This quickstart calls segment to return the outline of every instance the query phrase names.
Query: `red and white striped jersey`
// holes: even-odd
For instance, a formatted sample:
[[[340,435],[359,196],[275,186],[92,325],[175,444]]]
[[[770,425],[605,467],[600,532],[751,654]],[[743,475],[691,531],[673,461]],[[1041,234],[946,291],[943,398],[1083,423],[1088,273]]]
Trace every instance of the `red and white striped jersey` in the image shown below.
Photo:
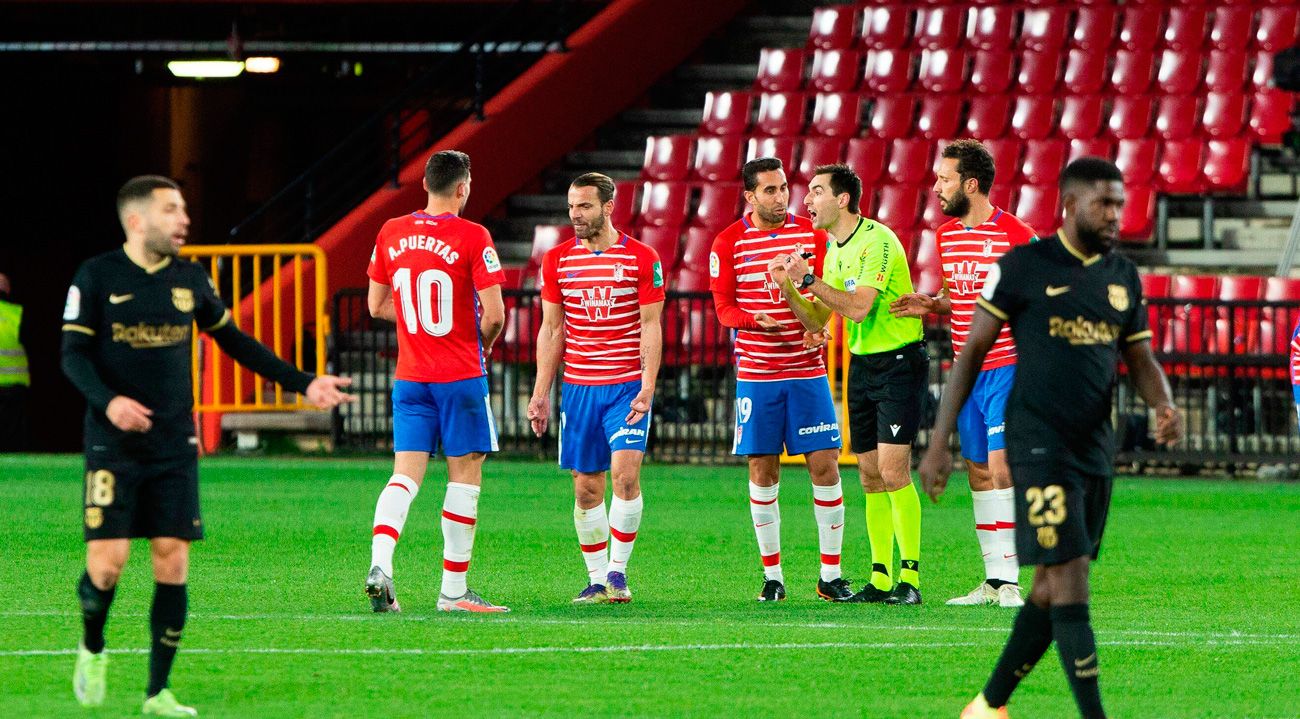
[[[1293,331],[1290,347],[1290,363],[1292,384],[1297,387],[1300,387],[1300,322],[1298,322],[1296,327]]]
[[[787,304],[778,285],[772,281],[766,267],[777,254],[814,252],[813,272],[820,275],[827,239],[824,231],[814,230],[809,219],[789,214],[783,228],[768,230],[756,228],[748,215],[722,231],[714,240],[710,256],[710,285],[719,317],[724,325],[735,329],[735,356],[738,380],[769,381],[822,377],[827,373],[821,349],[803,347],[804,328]],[[766,313],[782,324],[779,330],[761,330],[752,318],[757,313]],[[802,294],[811,301],[812,293],[805,289]]]
[[[1013,215],[995,207],[990,219],[976,227],[970,228],[963,226],[958,217],[946,222],[935,231],[944,281],[951,304],[951,334],[954,356],[959,355],[967,340],[975,308],[990,267],[1013,247],[1037,240],[1032,228]],[[1004,325],[986,356],[981,369],[988,370],[1015,364],[1016,352],[1009,325]]]
[[[565,334],[564,381],[572,384],[591,385],[615,384],[639,379],[642,369],[640,357],[640,306],[665,301],[663,268],[655,250],[621,232],[619,239],[607,250],[597,253],[588,249],[576,238],[559,244],[544,255],[539,280],[543,301],[563,305]]]

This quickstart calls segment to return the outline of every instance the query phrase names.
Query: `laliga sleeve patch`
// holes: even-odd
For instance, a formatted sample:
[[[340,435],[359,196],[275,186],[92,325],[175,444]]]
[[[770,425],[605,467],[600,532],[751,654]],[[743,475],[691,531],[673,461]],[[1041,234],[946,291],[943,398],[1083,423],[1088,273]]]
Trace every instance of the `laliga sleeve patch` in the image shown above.
[[[501,266],[499,258],[494,248],[488,247],[483,250],[483,262],[488,272],[497,272],[501,271]]]
[[[664,286],[664,280],[661,262],[657,261],[653,263],[653,287],[658,288]]]
[[[69,321],[77,319],[80,314],[81,298],[81,294],[78,288],[74,285],[69,287],[62,319]]]
[[[987,274],[984,281],[981,293],[981,297],[987,301],[992,301],[998,284],[1000,279],[1000,267],[998,263],[994,263],[989,266]]]
[[[718,278],[720,274],[720,260],[718,254],[715,252],[711,252],[709,262],[709,272],[711,278]]]

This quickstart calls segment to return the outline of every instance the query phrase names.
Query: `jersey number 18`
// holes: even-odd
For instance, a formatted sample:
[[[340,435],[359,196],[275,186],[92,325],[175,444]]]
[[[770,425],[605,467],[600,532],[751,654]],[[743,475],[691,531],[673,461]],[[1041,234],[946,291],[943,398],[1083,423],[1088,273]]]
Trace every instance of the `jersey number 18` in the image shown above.
[[[426,270],[417,275],[414,293],[411,287],[411,269],[402,268],[393,273],[393,287],[402,305],[401,315],[408,333],[415,334],[421,329],[427,334],[437,337],[446,336],[452,329],[453,317],[452,306],[452,278],[444,271],[437,269]]]

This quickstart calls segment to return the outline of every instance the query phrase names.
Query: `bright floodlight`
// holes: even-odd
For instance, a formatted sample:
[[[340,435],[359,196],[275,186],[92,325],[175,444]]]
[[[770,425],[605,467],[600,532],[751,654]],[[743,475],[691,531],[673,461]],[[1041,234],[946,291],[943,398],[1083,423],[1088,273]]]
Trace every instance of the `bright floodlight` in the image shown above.
[[[224,60],[206,60],[202,61],[168,61],[168,69],[175,77],[192,78],[227,78],[239,76],[244,70],[245,66],[243,62]]]
[[[277,57],[250,57],[245,60],[244,69],[250,73],[268,74],[277,72],[280,67],[280,59]]]

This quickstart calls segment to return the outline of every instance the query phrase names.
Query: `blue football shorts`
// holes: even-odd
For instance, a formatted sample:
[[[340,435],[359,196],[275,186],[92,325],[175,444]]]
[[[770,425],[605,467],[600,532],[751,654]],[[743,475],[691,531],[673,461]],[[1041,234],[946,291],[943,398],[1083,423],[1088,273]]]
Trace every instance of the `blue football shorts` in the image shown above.
[[[456,457],[478,452],[494,452],[498,450],[498,438],[490,404],[487,377],[477,377],[458,381],[441,383],[395,380],[392,393],[394,452],[411,451],[426,452],[431,455],[441,450],[444,456]]]

